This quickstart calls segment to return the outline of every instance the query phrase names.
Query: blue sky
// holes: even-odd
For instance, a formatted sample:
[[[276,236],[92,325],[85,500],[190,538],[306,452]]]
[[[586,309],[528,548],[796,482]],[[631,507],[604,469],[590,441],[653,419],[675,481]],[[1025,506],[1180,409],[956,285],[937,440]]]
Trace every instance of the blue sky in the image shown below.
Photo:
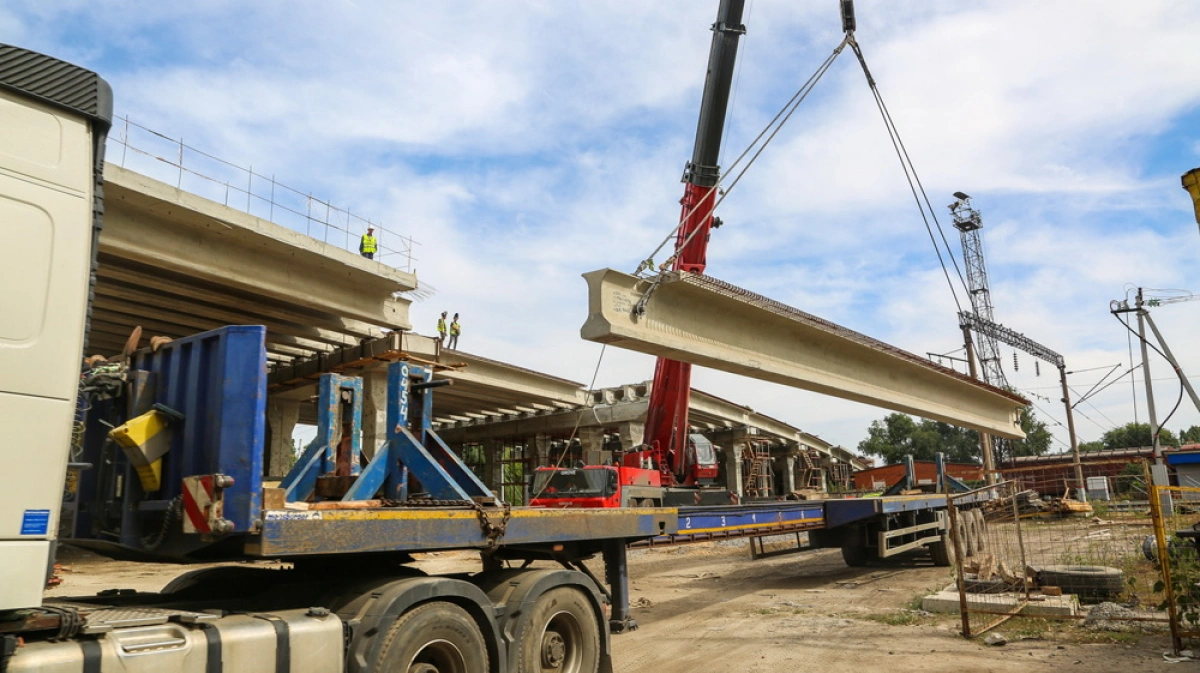
[[[464,349],[587,383],[600,349],[577,338],[586,310],[582,272],[608,266],[630,271],[677,221],[681,171],[690,154],[716,2],[287,2],[9,1],[0,6],[0,41],[35,49],[97,70],[114,86],[117,114],[359,213],[419,241],[418,275],[438,292],[412,309],[418,331],[429,333],[441,309],[463,313]],[[1178,175],[1200,163],[1200,3],[1103,1],[1033,0],[894,2],[858,1],[858,38],[944,227],[952,191],[966,191],[983,213],[985,247],[997,320],[1063,353],[1072,371],[1128,362],[1126,332],[1107,311],[1128,284],[1200,291],[1200,235]],[[845,53],[723,206],[709,255],[709,273],[923,355],[960,347],[954,304],[856,62]],[[734,157],[838,42],[840,29],[836,0],[751,0],[723,156]],[[852,447],[881,410],[703,370],[695,385]],[[1128,380],[1081,406],[1077,426],[1084,441],[1135,417]],[[1155,315],[1186,371],[1200,373],[1200,354],[1188,347],[1200,323],[1200,302],[1162,307]],[[1012,372],[1011,349],[1003,348],[1009,377],[1022,391],[1041,396],[1039,415],[1054,424],[1064,419],[1048,366],[1037,377],[1027,355]],[[609,348],[600,369],[601,386],[649,379],[651,359]],[[1162,416],[1172,407],[1179,389],[1162,360],[1151,361]],[[1185,401],[1167,427],[1200,423]],[[1083,393],[1103,372],[1081,370],[1071,384]],[[1067,433],[1054,425],[1060,448]]]

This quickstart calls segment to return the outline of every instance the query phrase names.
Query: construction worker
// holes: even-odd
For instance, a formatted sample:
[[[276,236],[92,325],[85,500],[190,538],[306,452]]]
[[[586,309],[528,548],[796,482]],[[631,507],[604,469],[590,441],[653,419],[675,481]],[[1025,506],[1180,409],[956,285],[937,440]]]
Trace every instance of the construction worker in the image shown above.
[[[443,311],[437,323],[438,342],[440,347],[442,346],[445,340],[447,330],[446,317],[448,312]]]
[[[374,227],[368,227],[367,232],[361,237],[359,250],[361,255],[368,259],[373,259],[378,248],[377,239],[373,236]]]
[[[449,332],[450,338],[448,347],[451,349],[456,349],[458,340],[461,333],[461,328],[459,322],[459,315],[457,312],[454,316],[449,328]]]

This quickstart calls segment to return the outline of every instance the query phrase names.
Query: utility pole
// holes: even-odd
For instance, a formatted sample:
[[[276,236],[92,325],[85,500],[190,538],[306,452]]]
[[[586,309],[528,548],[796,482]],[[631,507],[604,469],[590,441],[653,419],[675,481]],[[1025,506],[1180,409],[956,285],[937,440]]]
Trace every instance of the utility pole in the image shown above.
[[[987,485],[994,485],[997,481],[995,470],[994,452],[991,434],[980,432],[981,450],[985,477]],[[962,328],[970,376],[974,379],[979,379],[976,362],[975,350],[970,328],[963,324]]]
[[[1138,320],[1138,331],[1142,360],[1144,383],[1146,389],[1147,403],[1154,459],[1156,464],[1163,465],[1163,459],[1154,399],[1148,354],[1148,345],[1145,329],[1145,319],[1146,313],[1144,305],[1142,288],[1138,288],[1136,299],[1136,313]]]
[[[1161,348],[1160,352],[1171,366],[1196,408],[1200,411],[1200,399],[1191,383],[1184,374],[1178,362],[1147,308],[1200,299],[1200,297],[1191,293],[1184,295],[1164,298],[1154,297],[1146,300],[1143,288],[1138,288],[1134,307],[1130,308],[1127,300],[1114,301],[1110,303],[1110,310],[1114,315],[1133,312],[1137,314],[1138,322],[1138,333],[1141,343],[1142,364],[1155,460],[1156,465],[1163,465],[1163,460],[1160,435],[1161,429],[1157,421],[1148,356],[1148,343],[1146,337],[1147,324]]]
[[[959,319],[964,332],[973,331],[977,334],[986,335],[1054,365],[1059,370],[1061,387],[1063,395],[1062,399],[1065,409],[1077,489],[1082,499],[1086,499],[1086,486],[1084,481],[1069,392],[1066,376],[1065,360],[1063,356],[1020,333],[997,323],[985,320],[968,312],[959,312]]]

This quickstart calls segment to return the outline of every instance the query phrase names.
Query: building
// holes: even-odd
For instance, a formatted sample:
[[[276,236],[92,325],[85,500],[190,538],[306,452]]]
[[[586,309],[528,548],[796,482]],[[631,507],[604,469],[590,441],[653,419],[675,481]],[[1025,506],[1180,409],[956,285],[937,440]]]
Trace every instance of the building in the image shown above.
[[[883,490],[900,481],[905,476],[905,466],[901,464],[894,464],[856,471],[853,476],[855,491],[876,491]],[[967,482],[982,481],[984,477],[981,465],[969,463],[946,463],[946,470],[949,475]],[[936,464],[931,461],[914,461],[917,484],[935,484],[937,479]]]

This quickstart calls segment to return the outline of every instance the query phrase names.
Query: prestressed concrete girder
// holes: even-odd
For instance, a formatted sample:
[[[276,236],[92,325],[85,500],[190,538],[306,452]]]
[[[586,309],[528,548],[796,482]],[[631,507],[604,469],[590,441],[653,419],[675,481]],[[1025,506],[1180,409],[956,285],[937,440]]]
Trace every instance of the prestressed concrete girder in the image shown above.
[[[119,281],[126,284],[169,293],[173,295],[206,302],[228,309],[236,309],[252,302],[256,314],[294,323],[304,324],[327,329],[361,338],[376,337],[380,335],[379,329],[366,323],[323,313],[298,304],[282,305],[257,295],[239,294],[202,287],[196,283],[166,277],[158,270],[135,268],[140,265],[123,264],[124,260],[108,255],[101,255],[98,276],[102,279]]]
[[[113,324],[125,325],[131,328],[139,325],[146,329],[152,329],[166,336],[178,338],[224,326],[228,323],[217,320],[203,318],[192,314],[155,309],[152,315],[148,312],[138,312],[138,306],[130,303],[98,295],[92,304],[98,309],[103,309],[103,318]],[[300,355],[326,351],[329,345],[289,335],[268,332],[267,347],[271,349],[279,345],[284,345],[303,350]]]
[[[531,399],[550,404],[559,403],[573,406],[584,402],[582,384],[473,355],[457,351],[446,359],[454,361],[446,363],[466,365],[460,369],[439,372],[436,376],[503,389],[516,396],[514,399]]]
[[[604,343],[921,416],[1006,437],[1022,438],[1018,415],[1027,400],[973,380],[917,356],[784,305],[705,276],[671,273],[654,290],[642,316],[633,310],[651,288],[651,282],[609,268],[584,274],[589,286],[589,316],[580,333],[584,339]]]
[[[100,243],[101,252],[239,290],[288,301],[303,297],[312,305],[330,313],[394,329],[411,329],[407,300],[392,298],[393,293],[416,289],[416,277],[321,242],[294,231],[108,163],[105,168],[106,224]]]
[[[577,426],[605,426],[644,419],[648,406],[648,400],[611,406],[583,407],[550,415],[524,417],[515,419],[489,422],[477,425],[439,429],[439,434],[445,441],[456,443],[478,441],[494,438],[532,437],[539,433],[552,435],[572,432]],[[580,423],[580,414],[584,414],[584,423]]]
[[[273,338],[271,332],[307,339],[329,345],[315,350],[328,350],[335,346],[343,346],[355,341],[352,336],[330,330],[273,319],[263,320],[264,316],[254,312],[231,309],[191,300],[168,293],[150,291],[129,286],[123,283],[106,280],[96,284],[96,293],[148,311],[189,315],[215,321],[221,324],[261,324],[268,328],[268,339]]]

